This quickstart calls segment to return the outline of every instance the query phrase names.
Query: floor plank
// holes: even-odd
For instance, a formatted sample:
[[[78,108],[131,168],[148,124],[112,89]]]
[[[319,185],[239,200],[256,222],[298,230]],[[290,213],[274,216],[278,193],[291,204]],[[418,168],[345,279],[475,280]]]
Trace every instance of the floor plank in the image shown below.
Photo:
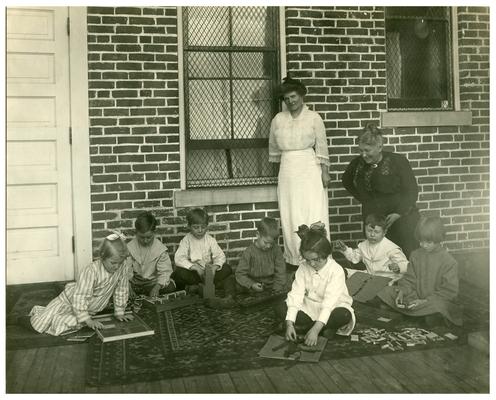
[[[398,379],[394,376],[387,372],[385,368],[374,360],[369,357],[360,357],[352,360],[355,364],[359,364],[365,370],[364,375],[368,379],[372,379],[377,387],[381,390],[381,393],[409,393],[406,389]]]
[[[330,379],[338,388],[340,393],[357,393],[357,390],[352,386],[350,387],[346,380],[334,369],[332,365],[335,361],[334,359],[330,361],[324,361],[319,363],[319,365],[325,373],[328,379]]]
[[[25,393],[34,393],[39,391],[39,379],[46,378],[46,373],[47,371],[43,369],[43,364],[46,358],[50,348],[46,347],[41,347],[43,348],[38,348],[32,363],[25,376],[26,378],[22,391]]]
[[[325,388],[327,393],[343,393],[339,387],[335,382],[330,379],[322,368],[319,362],[318,364],[311,364],[307,367],[321,383]]]
[[[403,368],[398,369],[391,361],[395,359],[396,354],[387,354],[385,355],[375,355],[370,357],[371,359],[383,368],[386,372],[392,376],[396,377],[397,380],[401,382],[403,387],[407,392],[412,393],[421,393],[423,388],[414,381],[411,380],[407,373],[405,373],[405,369]]]
[[[312,393],[326,393],[327,391],[326,387],[322,383],[317,376],[315,376],[310,367],[310,363],[302,364],[300,364],[294,367],[296,372],[302,376],[308,383],[312,388]]]
[[[277,393],[301,393],[300,389],[296,382],[290,377],[284,367],[270,367],[264,369],[267,376],[275,388]]]
[[[38,349],[34,348],[35,349],[29,349],[17,350],[13,360],[12,361],[12,368],[16,373],[14,377],[11,382],[7,382],[7,393],[24,393],[23,388],[26,381],[26,377],[29,377],[28,372],[30,367],[34,361],[37,353]]]
[[[232,380],[229,373],[219,373],[221,374],[217,374],[218,379],[222,389],[222,393],[238,393]]]
[[[254,374],[255,378],[258,382],[261,389],[261,393],[276,393],[276,391],[270,380],[266,375],[263,369],[259,369],[261,370],[254,370]]]
[[[359,393],[379,393],[379,389],[369,380],[361,378],[360,376],[360,372],[356,370],[351,360],[349,359],[340,359],[332,361],[332,366],[336,371],[336,372],[342,376],[347,383],[349,387],[353,387],[353,390]],[[359,377],[361,379],[357,379],[357,375]]]

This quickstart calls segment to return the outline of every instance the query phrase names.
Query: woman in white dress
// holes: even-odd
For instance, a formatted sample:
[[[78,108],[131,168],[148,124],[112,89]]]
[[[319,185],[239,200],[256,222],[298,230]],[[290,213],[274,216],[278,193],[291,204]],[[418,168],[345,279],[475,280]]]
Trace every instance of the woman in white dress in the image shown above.
[[[284,243],[284,256],[287,263],[294,266],[299,265],[301,257],[299,251],[300,239],[296,232],[299,226],[304,224],[308,225],[319,221],[325,224],[326,229],[329,233],[329,219],[327,187],[330,180],[328,169],[330,164],[324,123],[318,113],[310,110],[304,103],[304,97],[307,92],[306,88],[300,81],[289,78],[285,78],[279,89],[280,95],[287,107],[287,111],[280,112],[272,119],[269,141],[269,162],[280,163],[277,192]]]

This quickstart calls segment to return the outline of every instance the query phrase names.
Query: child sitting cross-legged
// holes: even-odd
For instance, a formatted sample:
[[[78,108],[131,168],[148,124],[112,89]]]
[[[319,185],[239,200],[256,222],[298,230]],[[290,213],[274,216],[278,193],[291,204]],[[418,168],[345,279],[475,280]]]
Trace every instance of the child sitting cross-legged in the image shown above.
[[[355,324],[355,316],[352,306],[353,298],[349,295],[345,282],[345,275],[341,266],[330,257],[332,250],[330,242],[326,238],[325,231],[310,229],[303,235],[300,246],[300,252],[304,260],[300,265],[295,274],[295,278],[285,303],[281,303],[275,308],[276,315],[285,320],[285,336],[287,341],[297,341],[297,330],[305,331],[304,343],[309,346],[313,346],[317,344],[319,333],[331,339],[336,334],[348,336],[352,331]]]
[[[161,294],[170,293],[176,290],[175,284],[171,277],[173,270],[167,247],[155,236],[155,231],[158,223],[155,217],[149,211],[139,214],[135,222],[136,235],[128,244],[128,248],[132,258],[133,275],[130,280],[131,288],[131,295],[142,294],[155,297]]]
[[[234,303],[235,286],[232,277],[232,270],[229,265],[225,263],[227,258],[215,239],[207,233],[208,228],[209,216],[205,210],[200,208],[195,208],[188,211],[186,217],[188,225],[189,231],[181,241],[175,254],[174,259],[176,267],[173,276],[177,286],[181,290],[186,288],[190,291],[194,291],[197,287],[197,285],[205,281],[205,271],[207,267],[214,271],[214,283],[216,288],[224,288],[225,292],[225,301],[228,303]]]
[[[415,233],[416,238],[420,243],[420,248],[411,253],[410,260],[406,274],[397,283],[397,287],[385,287],[377,294],[381,300],[401,313],[411,316],[423,317],[428,326],[434,326],[447,320],[456,325],[462,325],[461,312],[456,301],[459,286],[457,261],[441,246],[445,232],[441,219],[437,217],[421,218],[417,225]]]
[[[356,264],[362,261],[366,268],[367,272],[372,275],[384,276],[392,279],[391,284],[395,281],[401,278],[407,269],[408,261],[400,247],[385,237],[387,230],[386,218],[375,214],[371,214],[366,217],[365,224],[365,232],[366,240],[359,243],[357,248],[353,249],[345,245],[342,241],[338,240],[334,242],[334,249],[342,253],[346,258],[354,264]],[[347,269],[350,276],[357,270]]]
[[[242,254],[235,272],[235,277],[237,285],[237,291],[242,292],[252,291],[257,292],[261,292],[265,290],[270,290],[273,292],[281,292],[285,290],[286,284],[286,266],[282,252],[277,243],[279,232],[279,227],[277,221],[272,218],[264,218],[256,223],[257,235],[255,240]]]
[[[113,233],[104,239],[99,250],[100,257],[82,270],[76,282],[67,283],[63,292],[45,307],[39,306],[34,306],[30,313],[30,321],[33,328],[38,332],[58,336],[68,331],[77,330],[85,326],[92,328],[103,328],[103,324],[93,319],[93,315],[103,310],[108,304],[113,295],[115,317],[119,320],[124,321],[132,319],[132,315],[125,315],[125,310],[128,298],[128,278],[130,267],[130,261],[124,237],[119,233]]]

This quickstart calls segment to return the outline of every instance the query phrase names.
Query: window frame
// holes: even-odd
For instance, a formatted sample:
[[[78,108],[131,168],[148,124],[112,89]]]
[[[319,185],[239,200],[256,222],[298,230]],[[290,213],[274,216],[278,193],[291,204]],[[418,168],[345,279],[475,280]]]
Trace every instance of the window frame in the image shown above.
[[[180,186],[181,190],[209,190],[208,186],[202,187],[188,187],[187,176],[187,155],[189,149],[220,149],[219,145],[222,144],[222,148],[226,149],[226,139],[210,139],[200,140],[190,139],[188,133],[189,121],[187,120],[188,116],[188,105],[186,101],[186,91],[187,79],[185,71],[186,67],[185,62],[185,40],[183,27],[184,15],[184,7],[178,7],[177,18],[178,52],[179,108],[180,158]],[[276,32],[275,37],[276,42],[274,48],[276,61],[280,64],[275,67],[276,75],[276,79],[280,81],[280,77],[285,75],[286,69],[285,38],[285,24],[284,7],[280,6],[271,6],[275,9],[274,18]],[[229,139],[233,141],[227,146],[231,149],[242,148],[252,148],[268,146],[268,138],[261,138]],[[215,186],[212,190],[235,188],[239,189],[262,186],[274,185],[277,176],[272,177],[266,177],[262,182],[255,184],[246,184],[234,182],[231,184]],[[280,103],[274,106],[274,113],[280,112],[281,107]],[[243,180],[245,178],[234,178],[233,181]],[[236,51],[237,46],[229,51]],[[219,179],[219,181],[225,181],[225,179]]]
[[[446,9],[448,27],[446,42],[443,44],[446,48],[444,57],[445,65],[447,69],[445,78],[447,86],[447,99],[449,103],[446,108],[441,105],[438,108],[427,103],[434,101],[435,99],[426,98],[420,101],[412,97],[389,98],[389,87],[390,81],[388,77],[389,73],[386,62],[386,105],[388,112],[429,112],[452,111],[457,110],[457,101],[455,100],[458,96],[456,90],[457,88],[455,80],[458,79],[456,66],[459,61],[455,57],[454,49],[459,45],[455,39],[455,32],[457,32],[456,13],[455,7],[445,6],[440,6]],[[415,16],[392,16],[393,23],[398,23],[402,20],[414,20]],[[390,7],[386,6],[384,10],[385,26],[385,37],[387,42],[388,8],[400,8],[398,7]],[[431,18],[427,17],[428,20],[442,20],[435,17]],[[386,44],[386,60],[388,59],[388,50]],[[414,102],[424,103],[415,107]],[[398,104],[393,106],[392,102]]]

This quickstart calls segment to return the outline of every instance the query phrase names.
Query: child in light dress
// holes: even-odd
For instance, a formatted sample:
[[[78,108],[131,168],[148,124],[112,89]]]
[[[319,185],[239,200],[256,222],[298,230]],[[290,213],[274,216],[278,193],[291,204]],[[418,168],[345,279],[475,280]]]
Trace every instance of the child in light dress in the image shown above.
[[[234,301],[235,290],[234,279],[232,279],[232,269],[226,262],[226,256],[218,244],[214,237],[208,234],[208,230],[209,216],[206,210],[199,208],[195,208],[188,211],[186,218],[187,220],[189,231],[181,241],[174,256],[174,260],[176,267],[173,277],[179,290],[183,290],[186,286],[190,289],[205,281],[205,271],[207,267],[214,271],[214,283],[216,288],[224,288],[226,296],[226,301]]]
[[[155,235],[155,233],[158,222],[151,212],[144,212],[139,215],[135,222],[136,236],[127,244],[132,260],[132,264],[133,274],[130,280],[131,288],[131,296],[142,294],[155,297],[161,294],[170,293],[176,290],[175,282],[171,278],[173,271],[172,264],[168,254],[168,249]]]
[[[378,293],[378,297],[384,302],[399,312],[411,316],[423,317],[428,326],[434,326],[440,323],[448,321],[456,325],[462,325],[461,312],[457,300],[459,284],[458,275],[458,268],[456,260],[442,247],[441,243],[444,239],[445,231],[442,221],[437,217],[428,217],[420,220],[416,228],[415,235],[420,244],[420,248],[411,253],[407,272],[398,282],[396,287],[386,287]]]
[[[334,242],[334,249],[342,253],[346,258],[354,264],[356,264],[362,261],[366,268],[368,274],[382,276],[391,278],[390,285],[402,277],[407,269],[408,261],[400,247],[385,237],[387,230],[386,218],[375,214],[371,214],[366,217],[365,224],[365,232],[366,240],[359,243],[357,248],[353,249],[345,245],[342,241],[338,240]],[[351,269],[347,269],[349,277],[357,270]]]
[[[30,321],[33,328],[38,332],[58,336],[66,332],[77,330],[85,326],[95,329],[104,327],[102,323],[91,318],[97,313],[103,310],[108,304],[111,297],[113,296],[115,318],[121,321],[126,321],[133,318],[129,315],[125,315],[125,310],[128,298],[129,289],[128,278],[130,267],[130,261],[124,237],[118,233],[113,233],[104,239],[99,250],[100,257],[83,269],[77,280],[66,285],[63,292],[46,306],[34,306],[30,313]]]
[[[235,277],[237,285],[237,291],[242,292],[247,292],[251,291],[258,292],[266,291],[281,292],[286,288],[286,264],[281,250],[277,243],[279,235],[279,227],[277,221],[272,218],[264,218],[257,222],[257,236],[255,240],[242,254],[235,272]]]
[[[311,229],[303,235],[300,247],[300,251],[304,260],[296,271],[291,290],[288,294],[286,302],[276,306],[276,313],[280,318],[285,320],[285,338],[289,341],[297,341],[297,331],[305,331],[304,343],[309,346],[317,345],[318,336],[323,335],[331,339],[335,334],[348,336],[355,326],[355,317],[352,305],[353,299],[349,294],[345,282],[345,275],[341,266],[331,258],[332,247],[325,234],[320,231]]]

